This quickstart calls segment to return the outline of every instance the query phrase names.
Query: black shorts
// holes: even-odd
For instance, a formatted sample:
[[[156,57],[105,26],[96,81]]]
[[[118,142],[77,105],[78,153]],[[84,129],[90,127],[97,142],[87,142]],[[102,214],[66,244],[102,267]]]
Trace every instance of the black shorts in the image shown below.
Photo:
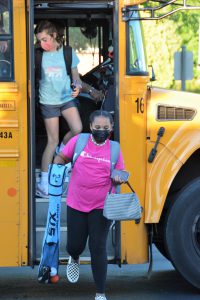
[[[73,107],[77,107],[76,100],[72,100],[63,104],[57,105],[50,105],[40,104],[40,106],[41,114],[44,119],[58,117],[62,115],[62,111],[63,111],[69,108]]]

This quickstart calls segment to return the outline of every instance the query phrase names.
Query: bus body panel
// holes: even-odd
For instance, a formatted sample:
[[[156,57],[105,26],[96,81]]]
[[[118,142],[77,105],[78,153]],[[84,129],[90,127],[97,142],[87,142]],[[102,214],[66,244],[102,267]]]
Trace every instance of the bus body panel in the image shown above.
[[[158,149],[158,153],[155,159],[152,164],[148,164],[147,169],[146,195],[145,198],[145,223],[155,223],[159,222],[163,207],[165,203],[166,197],[169,190],[172,182],[175,176],[178,172],[182,165],[180,161],[176,159],[168,149],[159,145]],[[149,144],[147,148],[149,154],[152,148],[153,148],[154,144]]]
[[[160,127],[165,127],[165,132],[160,142],[166,146],[173,154],[175,156],[183,163],[187,160],[189,156],[193,153],[196,148],[199,148],[200,140],[199,124],[200,118],[200,95],[192,93],[166,90],[162,89],[154,88],[151,92],[151,100],[149,105],[148,114],[148,118],[149,122],[148,126],[150,131],[150,137],[152,142],[155,142],[157,137],[157,132]],[[165,109],[166,117],[163,116],[159,117],[158,107]]]
[[[0,228],[1,242],[0,266],[16,266],[27,265],[28,237],[28,204],[27,163],[28,165],[27,156],[27,85],[26,62],[26,35],[25,12],[24,1],[13,1],[13,36],[18,37],[14,42],[14,74],[15,82],[4,83],[0,83],[0,148],[0,200],[1,204],[0,216],[1,224]]]
[[[200,120],[200,96],[196,94],[158,89],[152,89],[151,95],[151,99],[148,104],[148,124],[147,126],[150,139],[147,144],[147,156],[146,161],[148,162],[148,158],[151,151],[155,144],[159,128],[164,127],[165,131],[158,146],[156,156],[153,162],[151,163],[147,163],[147,177],[145,203],[145,223],[158,223],[171,185],[177,173],[195,151],[199,149],[200,141],[200,133],[198,124]],[[165,113],[165,115],[159,116],[159,108],[160,106]]]

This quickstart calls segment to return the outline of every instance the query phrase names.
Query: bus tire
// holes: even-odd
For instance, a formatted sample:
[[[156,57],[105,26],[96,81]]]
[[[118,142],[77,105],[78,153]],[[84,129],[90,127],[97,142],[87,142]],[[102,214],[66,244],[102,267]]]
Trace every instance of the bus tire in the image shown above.
[[[168,254],[166,250],[164,239],[165,229],[165,222],[166,214],[164,213],[163,212],[160,220],[158,224],[155,224],[153,237],[154,237],[153,243],[154,243],[156,247],[159,251],[165,258],[169,260],[169,258]]]
[[[199,289],[200,287],[200,176],[198,178],[190,182],[187,186],[183,188],[177,196],[177,198],[173,204],[169,209],[166,221],[165,233],[165,243],[168,254],[171,261],[178,272],[191,284],[195,287]]]

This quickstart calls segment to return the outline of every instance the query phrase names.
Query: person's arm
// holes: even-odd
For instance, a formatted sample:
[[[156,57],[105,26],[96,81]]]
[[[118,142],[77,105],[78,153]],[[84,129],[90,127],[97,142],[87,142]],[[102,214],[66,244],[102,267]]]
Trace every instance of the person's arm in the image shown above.
[[[103,101],[104,95],[102,91],[96,89],[90,85],[82,81],[82,85],[81,92],[89,94],[96,103],[99,101]]]
[[[5,53],[7,51],[8,47],[8,41],[6,41],[2,40],[1,42],[0,40],[0,51],[1,53]],[[0,34],[6,34],[5,30],[1,27],[0,28]]]
[[[72,83],[74,87],[73,88],[72,97],[75,98],[77,97],[80,92],[82,87],[82,83],[79,75],[78,70],[77,68],[73,68],[72,71]]]
[[[120,149],[119,157],[117,162],[115,166],[115,169],[118,170],[125,170],[124,162],[121,150]],[[119,175],[116,174],[112,180],[114,184],[121,184],[125,181],[121,179]]]
[[[59,152],[55,157],[53,161],[54,164],[63,164],[61,165],[69,163],[71,160],[69,158],[65,157],[65,155],[61,152]]]
[[[73,82],[77,84],[76,85],[80,88],[82,87],[82,82],[80,78],[80,75],[79,75],[77,67],[71,69],[72,77]]]
[[[80,92],[80,91],[82,87],[82,82],[79,75],[77,67],[71,69],[72,77],[72,84],[74,85],[74,89],[72,93],[72,97],[74,98],[77,97]]]
[[[78,137],[78,135],[77,135],[73,137],[72,137],[65,146],[62,150],[62,151],[58,153],[55,157],[53,161],[54,164],[66,164],[72,161],[75,149],[76,144]]]
[[[0,41],[0,51],[1,53],[5,53],[7,51],[8,47],[8,42],[6,41]]]
[[[79,74],[78,69],[77,67],[80,61],[77,55],[74,50],[73,48],[72,50],[72,54],[71,71],[72,83],[80,90],[82,88],[82,84]]]

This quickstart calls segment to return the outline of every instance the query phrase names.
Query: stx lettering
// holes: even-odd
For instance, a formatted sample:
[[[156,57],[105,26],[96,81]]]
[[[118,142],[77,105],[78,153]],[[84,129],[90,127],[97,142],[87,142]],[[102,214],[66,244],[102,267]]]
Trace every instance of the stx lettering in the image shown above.
[[[56,227],[56,213],[52,214],[50,212],[49,222],[50,226],[48,232],[48,233],[50,236],[54,236],[55,235]]]

